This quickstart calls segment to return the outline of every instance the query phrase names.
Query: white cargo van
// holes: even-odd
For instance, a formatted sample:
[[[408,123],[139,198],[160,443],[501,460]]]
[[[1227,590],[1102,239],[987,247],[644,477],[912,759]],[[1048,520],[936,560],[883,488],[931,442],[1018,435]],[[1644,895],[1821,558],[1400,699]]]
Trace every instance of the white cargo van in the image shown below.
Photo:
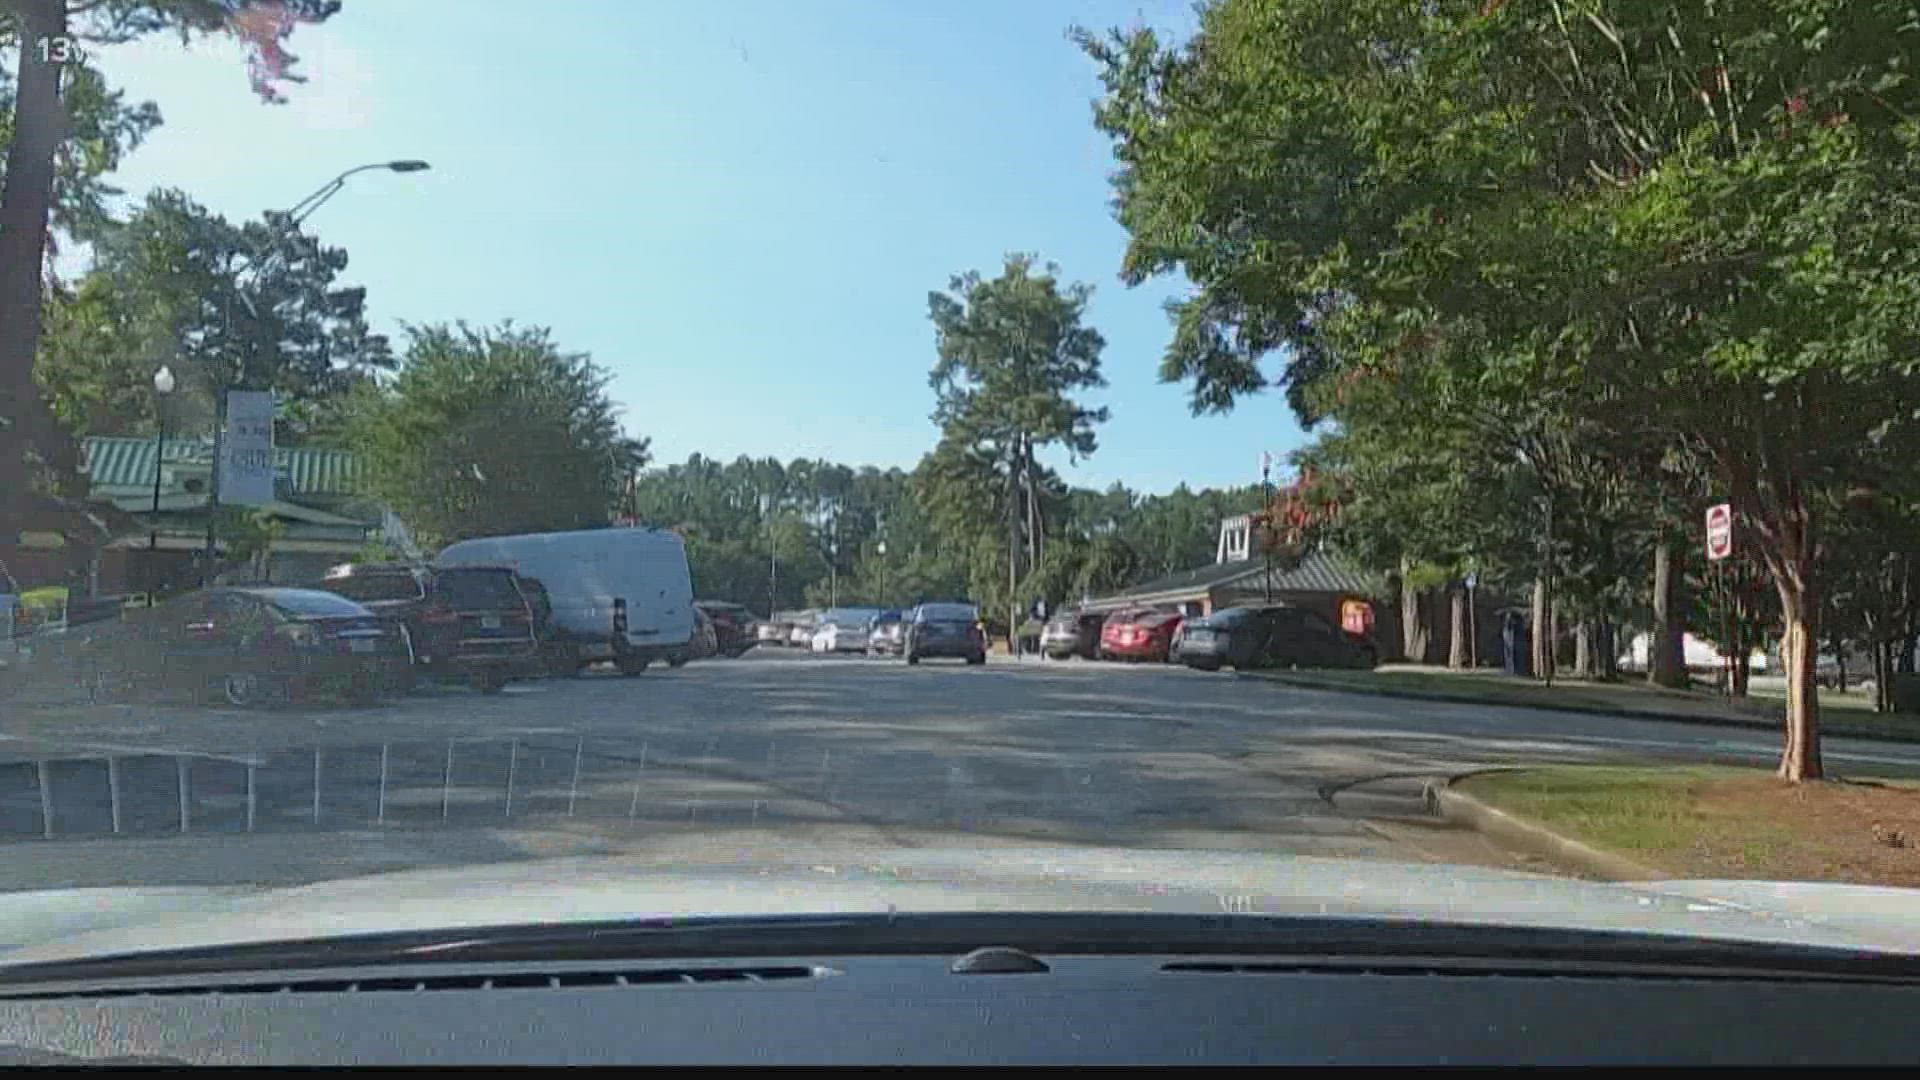
[[[507,565],[544,586],[551,606],[551,636],[562,657],[561,665],[577,669],[599,660],[612,659],[624,674],[638,674],[652,661],[684,649],[694,635],[695,619],[689,570],[682,539],[673,533],[649,528],[616,528],[478,538],[449,545],[434,562],[438,565]],[[616,601],[624,601],[625,634],[616,637]]]

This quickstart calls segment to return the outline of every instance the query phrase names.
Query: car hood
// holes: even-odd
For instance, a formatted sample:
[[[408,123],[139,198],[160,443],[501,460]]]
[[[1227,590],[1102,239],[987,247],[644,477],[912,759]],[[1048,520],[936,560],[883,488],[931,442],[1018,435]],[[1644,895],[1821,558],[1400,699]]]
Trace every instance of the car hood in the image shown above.
[[[0,966],[144,952],[365,934],[659,917],[926,912],[1124,912],[1367,916],[1511,926],[1660,933],[1920,954],[1920,904],[1912,890],[1822,884],[1700,881],[1596,883],[1471,867],[1236,853],[1047,847],[1025,848],[800,851],[769,864],[665,866],[624,858],[545,860],[384,874],[283,889],[92,889],[0,894]]]

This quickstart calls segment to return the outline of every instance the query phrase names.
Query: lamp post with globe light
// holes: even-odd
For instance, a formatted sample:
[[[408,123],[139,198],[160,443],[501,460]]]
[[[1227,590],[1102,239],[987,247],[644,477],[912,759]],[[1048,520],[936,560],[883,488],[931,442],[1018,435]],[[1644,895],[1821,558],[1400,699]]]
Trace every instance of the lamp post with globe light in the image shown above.
[[[147,560],[146,583],[149,596],[157,593],[161,577],[158,554],[158,531],[163,481],[163,465],[166,442],[167,400],[176,387],[176,379],[169,366],[163,364],[153,373],[152,384],[155,394],[155,413],[157,428],[150,520],[149,553]]]
[[[162,470],[166,436],[166,420],[165,401],[175,388],[176,380],[169,366],[163,364],[153,373],[152,384],[156,395],[155,408],[158,429],[153,479],[149,551],[157,551],[157,532],[163,475]]]

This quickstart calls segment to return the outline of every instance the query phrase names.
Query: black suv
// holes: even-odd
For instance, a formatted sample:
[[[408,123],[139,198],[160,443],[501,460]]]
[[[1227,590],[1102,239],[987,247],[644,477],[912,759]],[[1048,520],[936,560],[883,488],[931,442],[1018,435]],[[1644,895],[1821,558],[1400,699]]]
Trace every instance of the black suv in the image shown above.
[[[339,568],[316,586],[359,602],[377,614],[404,624],[411,641],[415,664],[427,676],[467,681],[484,692],[496,692],[513,678],[540,673],[534,609],[522,591],[519,577],[510,568],[478,566],[420,569],[398,564],[365,564]]]

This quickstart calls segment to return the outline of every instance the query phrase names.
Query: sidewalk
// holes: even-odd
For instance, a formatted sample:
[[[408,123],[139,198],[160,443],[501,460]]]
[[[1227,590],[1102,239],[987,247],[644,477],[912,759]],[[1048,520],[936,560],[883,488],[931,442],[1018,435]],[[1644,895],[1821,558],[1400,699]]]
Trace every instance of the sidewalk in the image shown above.
[[[1785,706],[1779,701],[1758,696],[1733,701],[1709,692],[1665,689],[1634,680],[1611,684],[1557,679],[1552,687],[1490,669],[1459,671],[1421,665],[1385,665],[1372,671],[1323,670],[1249,671],[1239,675],[1310,689],[1417,700],[1529,708],[1761,730],[1779,730]],[[1874,714],[1857,699],[1822,692],[1821,725],[1824,734],[1899,743],[1920,743],[1920,716]]]

